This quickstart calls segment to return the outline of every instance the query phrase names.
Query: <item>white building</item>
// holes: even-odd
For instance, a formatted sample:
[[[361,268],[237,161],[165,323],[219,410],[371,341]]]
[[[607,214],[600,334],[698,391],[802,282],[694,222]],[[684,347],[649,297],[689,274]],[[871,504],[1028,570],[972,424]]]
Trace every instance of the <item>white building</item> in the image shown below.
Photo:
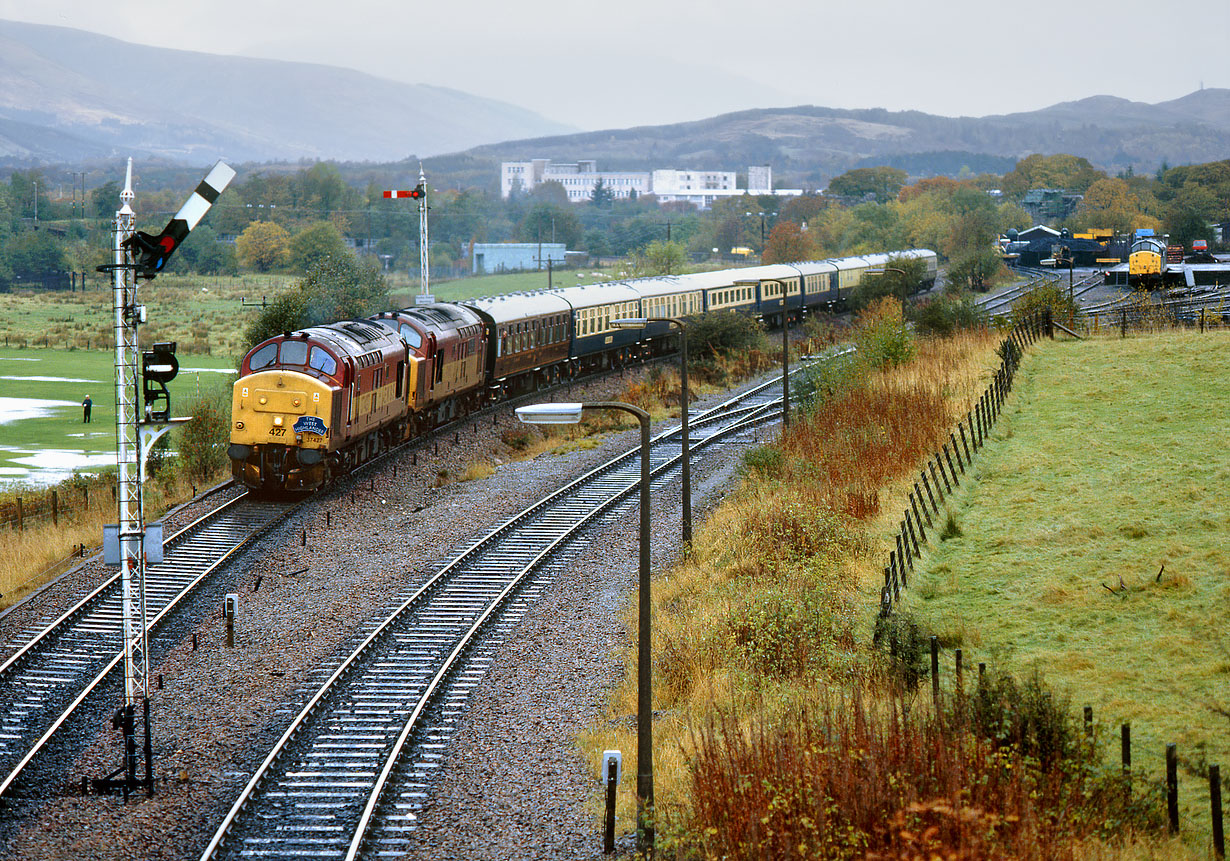
[[[650,193],[652,182],[649,172],[598,172],[595,160],[581,160],[574,164],[554,164],[548,159],[536,159],[527,162],[505,162],[501,164],[501,196],[507,199],[514,189],[529,191],[541,183],[554,181],[562,184],[571,202],[581,202],[590,200],[599,181],[612,192],[614,199],[627,199],[634,190],[637,195]]]
[[[687,202],[701,209],[708,209],[718,198],[741,196],[745,194],[776,194],[782,196],[794,196],[802,193],[802,189],[781,189],[774,191],[772,187],[772,170],[770,165],[750,166],[748,170],[748,189],[737,188],[736,172],[693,170],[658,169],[651,172],[598,172],[595,160],[580,160],[574,164],[554,164],[548,159],[535,159],[527,162],[502,162],[501,167],[501,194],[506,200],[514,190],[529,191],[543,182],[554,181],[563,185],[570,202],[584,202],[592,199],[594,189],[599,181],[618,199],[626,199],[635,191],[637,195],[653,194],[659,202]]]
[[[749,166],[748,173],[748,194],[773,194],[771,164]]]

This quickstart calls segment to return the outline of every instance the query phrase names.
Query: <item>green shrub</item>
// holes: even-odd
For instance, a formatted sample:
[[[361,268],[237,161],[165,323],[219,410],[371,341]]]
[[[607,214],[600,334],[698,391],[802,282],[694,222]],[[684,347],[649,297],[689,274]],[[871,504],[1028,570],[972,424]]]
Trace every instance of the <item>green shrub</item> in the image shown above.
[[[216,477],[230,465],[227,450],[229,442],[231,395],[229,388],[207,391],[187,404],[187,411],[193,419],[177,431],[176,447],[179,454],[179,461],[186,477],[194,483],[202,484]]]
[[[688,326],[688,342],[689,358],[700,361],[733,355],[739,352],[763,347],[764,329],[760,322],[746,315],[722,311],[712,311],[690,319]]]
[[[885,369],[905,363],[914,356],[914,340],[903,319],[900,301],[892,298],[884,298],[870,305],[859,317],[855,325],[855,340],[861,360],[869,367]]]
[[[930,676],[930,631],[921,626],[910,614],[895,613],[877,618],[873,638],[874,645],[887,652],[887,668],[890,678],[906,691],[915,690],[924,678]]]
[[[785,462],[785,456],[781,449],[773,446],[761,446],[750,450],[743,455],[743,469],[748,473],[771,479],[780,478]]]
[[[911,306],[909,317],[918,332],[924,334],[946,336],[957,330],[976,328],[986,324],[986,314],[974,300],[972,294],[964,293],[960,295],[945,295],[932,298]]]

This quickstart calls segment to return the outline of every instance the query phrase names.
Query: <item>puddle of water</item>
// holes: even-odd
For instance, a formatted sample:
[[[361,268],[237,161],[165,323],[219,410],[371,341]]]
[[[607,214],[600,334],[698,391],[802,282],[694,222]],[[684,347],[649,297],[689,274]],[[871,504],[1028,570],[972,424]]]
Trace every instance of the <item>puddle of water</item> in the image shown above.
[[[99,380],[78,378],[70,378],[54,376],[30,376],[0,375],[0,380],[24,381],[33,382],[59,382],[88,383],[102,385],[103,381]]]
[[[19,486],[50,487],[69,479],[76,473],[100,473],[103,467],[115,464],[115,453],[89,453],[73,450],[53,450],[44,452],[26,452],[27,456],[15,458],[10,462],[19,465],[0,467],[0,488]]]
[[[52,486],[68,479],[78,472],[92,473],[99,472],[104,467],[116,464],[115,452],[92,453],[76,450],[55,450],[33,451],[22,449],[4,448],[0,450],[15,452],[23,456],[10,458],[10,462],[19,466],[0,467],[0,487],[17,484],[40,486]]]
[[[34,362],[43,361],[39,358],[19,357],[0,357],[0,361],[11,361]]]
[[[55,414],[64,407],[75,407],[80,408],[80,403],[74,401],[0,397],[0,424],[8,423],[27,419],[47,417]]]
[[[180,369],[181,372],[200,373],[211,373],[232,374],[237,372],[234,369],[224,368],[205,368],[185,367]]]

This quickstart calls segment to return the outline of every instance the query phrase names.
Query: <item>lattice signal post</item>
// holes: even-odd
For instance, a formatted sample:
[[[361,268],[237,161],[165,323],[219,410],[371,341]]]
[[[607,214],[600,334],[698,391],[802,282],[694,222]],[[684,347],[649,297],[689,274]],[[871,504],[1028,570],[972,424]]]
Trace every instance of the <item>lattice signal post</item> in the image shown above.
[[[174,343],[160,343],[144,354],[139,349],[138,327],[146,318],[146,308],[137,300],[140,282],[154,278],[233,178],[236,171],[219,161],[159,236],[134,231],[132,160],[128,160],[121,204],[113,222],[113,263],[98,268],[113,275],[116,390],[116,430],[118,473],[118,525],[104,535],[105,561],[121,566],[125,686],[124,704],[117,712],[112,723],[124,733],[125,761],[114,773],[94,781],[97,791],[121,790],[126,799],[131,790],[142,786],[153,795],[152,750],[149,704],[149,663],[145,580],[147,563],[161,561],[161,529],[152,530],[148,547],[142,495],[146,453],[173,424],[189,420],[170,418],[170,398],[166,385],[178,371]],[[138,705],[143,716],[145,777],[138,779],[135,726]]]
[[[416,304],[430,304],[435,301],[430,292],[429,279],[428,213],[427,190],[424,172],[420,166],[419,184],[412,190],[384,190],[383,197],[387,199],[410,198],[417,199],[419,204],[420,224],[419,242],[420,250],[421,291],[416,300]]]

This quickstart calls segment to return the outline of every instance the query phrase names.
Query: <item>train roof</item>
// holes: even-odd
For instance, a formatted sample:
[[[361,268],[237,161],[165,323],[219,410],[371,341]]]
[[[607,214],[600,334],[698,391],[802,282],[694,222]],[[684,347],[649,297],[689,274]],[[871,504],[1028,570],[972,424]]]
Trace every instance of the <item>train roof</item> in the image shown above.
[[[580,309],[622,302],[636,301],[641,295],[627,282],[613,281],[586,285],[579,285],[555,289],[547,292],[564,300],[574,309]]]
[[[471,308],[488,317],[497,323],[513,322],[540,317],[549,314],[571,311],[571,307],[566,300],[551,291],[541,290],[537,291],[511,293],[490,297],[460,300],[458,304]]]
[[[459,304],[447,303],[434,303],[427,305],[417,305],[400,309],[392,313],[414,319],[429,327],[446,328],[457,328],[480,323],[481,319],[474,310]]]

